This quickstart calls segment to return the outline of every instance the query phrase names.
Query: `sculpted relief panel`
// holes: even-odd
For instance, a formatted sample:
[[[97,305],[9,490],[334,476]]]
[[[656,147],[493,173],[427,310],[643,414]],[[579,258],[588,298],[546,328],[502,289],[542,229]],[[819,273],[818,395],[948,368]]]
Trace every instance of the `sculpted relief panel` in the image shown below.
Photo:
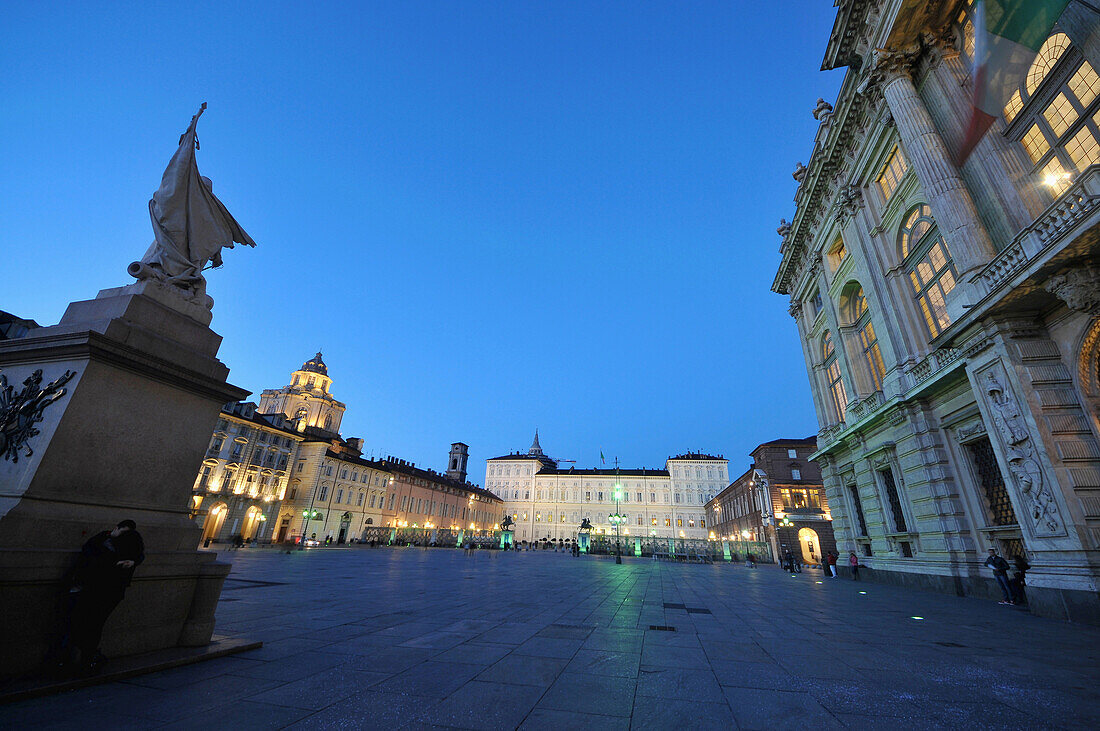
[[[1047,537],[1065,535],[1066,528],[1053,492],[1044,475],[1034,438],[1030,431],[1017,398],[1007,386],[1008,380],[1001,364],[994,364],[983,371],[978,377],[981,386],[980,395],[986,405],[993,424],[992,429],[999,438],[1010,475],[1006,475],[1019,501],[1016,514],[1023,520],[1028,520],[1030,529],[1035,535]]]

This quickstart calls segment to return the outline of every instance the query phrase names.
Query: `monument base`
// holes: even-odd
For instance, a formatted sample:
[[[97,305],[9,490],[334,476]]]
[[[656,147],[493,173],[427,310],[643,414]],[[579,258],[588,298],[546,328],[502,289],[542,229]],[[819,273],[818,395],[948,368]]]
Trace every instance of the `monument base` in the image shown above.
[[[218,596],[230,566],[217,562],[215,553],[196,551],[201,530],[189,519],[191,490],[222,405],[245,397],[247,392],[227,384],[228,369],[215,357],[222,339],[191,314],[181,298],[150,296],[144,286],[103,291],[97,299],[71,303],[59,325],[29,330],[23,338],[0,341],[0,371],[16,386],[39,370],[44,384],[71,372],[63,393],[40,410],[41,420],[13,458],[0,459],[0,594],[4,599],[4,622],[0,623],[0,676],[22,675],[34,670],[60,638],[69,596],[67,578],[85,540],[125,519],[134,519],[145,542],[146,559],[137,569],[125,598],[107,621],[101,648],[106,655],[125,655],[179,646],[199,646],[210,642]]]

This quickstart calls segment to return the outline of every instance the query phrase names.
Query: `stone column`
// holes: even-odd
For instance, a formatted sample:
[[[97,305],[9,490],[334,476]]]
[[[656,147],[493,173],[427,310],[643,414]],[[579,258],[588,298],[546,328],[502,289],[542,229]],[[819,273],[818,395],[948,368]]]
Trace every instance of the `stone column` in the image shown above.
[[[1047,206],[1049,198],[1040,192],[1037,186],[1028,184],[1031,173],[1031,164],[1021,146],[1008,140],[1004,135],[1005,125],[999,117],[973,151],[964,169],[979,179],[991,203],[1001,209],[1001,213],[1010,229],[1005,244],[1021,230],[1032,222]],[[972,104],[972,87],[968,80],[969,73],[952,36],[935,39],[934,57],[929,73],[942,91],[943,108],[936,118],[941,134],[953,148],[960,145],[965,135]]]
[[[961,278],[965,278],[990,260],[995,252],[991,239],[980,218],[975,203],[920,97],[910,75],[908,59],[900,54],[880,54],[877,71],[881,76],[882,93],[896,124],[904,151],[927,197],[942,234],[948,243]]]

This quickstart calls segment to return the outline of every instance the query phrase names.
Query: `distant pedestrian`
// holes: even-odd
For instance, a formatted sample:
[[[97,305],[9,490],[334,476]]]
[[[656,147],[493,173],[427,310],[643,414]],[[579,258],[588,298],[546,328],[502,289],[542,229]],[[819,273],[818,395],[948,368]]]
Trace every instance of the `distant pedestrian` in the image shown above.
[[[859,580],[859,560],[855,552],[850,552],[849,557],[849,565],[852,572],[852,576],[853,580]]]
[[[756,568],[756,564],[755,557],[753,553],[750,552],[746,554],[746,563],[748,568]]]
[[[838,557],[836,553],[832,551],[829,551],[826,557],[826,563],[828,572],[831,578],[835,578],[838,576],[836,565]]]
[[[135,569],[145,559],[143,539],[137,531],[135,521],[126,519],[120,522],[115,529],[98,533],[84,543],[68,590],[69,604],[68,627],[61,644],[63,666],[73,662],[72,650],[79,652],[79,667],[85,671],[94,671],[108,660],[99,649],[104,626],[109,616],[122,600],[126,589],[130,584]]]
[[[1000,556],[995,548],[990,548],[984,565],[992,569],[994,577],[1001,589],[1004,599],[998,603],[1004,605],[1014,605],[1015,603],[1012,592],[1012,588],[1008,578],[1009,563],[1001,556]]]

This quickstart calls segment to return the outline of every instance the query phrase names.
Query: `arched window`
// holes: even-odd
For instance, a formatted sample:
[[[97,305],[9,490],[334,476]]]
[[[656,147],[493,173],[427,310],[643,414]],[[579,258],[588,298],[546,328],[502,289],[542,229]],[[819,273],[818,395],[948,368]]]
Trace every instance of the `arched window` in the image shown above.
[[[332,423],[332,415],[328,414],[325,418],[324,425],[325,431],[331,431]]]
[[[1055,195],[1060,195],[1072,182],[1073,177],[1091,164],[1100,163],[1100,76],[1093,67],[1072,45],[1067,35],[1057,31],[1043,43],[1020,87],[1013,93],[1004,109],[1005,121],[1011,124],[1010,135],[1021,142],[1032,163],[1040,181]]]
[[[901,253],[909,272],[911,286],[931,338],[937,337],[951,322],[947,312],[946,297],[955,287],[957,273],[945,241],[935,228],[935,222],[927,205],[919,204],[909,212],[899,234]]]
[[[838,420],[843,420],[848,401],[842,380],[840,368],[831,336],[830,331],[825,331],[822,337],[822,351],[823,365],[830,398]]]
[[[852,325],[858,334],[861,351],[875,391],[881,390],[884,373],[884,365],[880,349],[870,316],[870,312],[862,289],[857,283],[849,286],[842,298],[841,311],[845,324]]]

